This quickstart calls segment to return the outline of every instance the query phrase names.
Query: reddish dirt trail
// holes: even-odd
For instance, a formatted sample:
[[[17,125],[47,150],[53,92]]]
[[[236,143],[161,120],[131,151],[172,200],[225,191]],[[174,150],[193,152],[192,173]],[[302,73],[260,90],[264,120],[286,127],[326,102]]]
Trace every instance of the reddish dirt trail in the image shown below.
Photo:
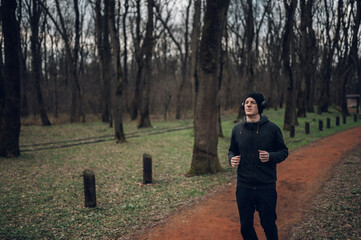
[[[278,194],[278,203],[277,208],[278,218],[277,223],[279,230],[279,235],[280,239],[287,239],[287,234],[291,227],[301,220],[303,211],[308,208],[309,203],[312,197],[319,191],[322,186],[332,175],[332,170],[341,160],[343,155],[351,150],[361,142],[361,127],[357,127],[317,141],[299,149],[292,151],[287,160],[277,166],[278,176],[277,188]],[[241,239],[238,213],[235,198],[235,183],[234,183],[221,190],[206,196],[201,200],[187,209],[183,209],[167,219],[165,223],[148,230],[146,234],[142,235],[137,239],[166,240],[220,240],[218,239],[226,240]],[[256,229],[259,239],[265,239],[263,231],[259,223],[258,215],[256,212],[255,217],[255,223]]]

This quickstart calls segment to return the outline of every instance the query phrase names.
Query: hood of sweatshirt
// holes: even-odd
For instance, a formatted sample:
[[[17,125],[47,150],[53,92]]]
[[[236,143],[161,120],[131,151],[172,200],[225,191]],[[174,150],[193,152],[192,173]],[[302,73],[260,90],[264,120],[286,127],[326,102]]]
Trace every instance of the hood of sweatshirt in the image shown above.
[[[247,123],[246,118],[243,118],[241,122],[241,124],[257,124],[259,123],[261,125],[266,123],[270,121],[269,120],[267,116],[265,114],[264,116],[262,115],[261,114],[260,121],[256,122],[248,122]]]
[[[257,135],[260,127],[260,126],[265,124],[269,122],[269,120],[267,116],[262,116],[261,114],[260,121],[256,122],[248,122],[246,121],[246,117],[242,119],[241,123],[240,121],[241,129],[241,133],[245,127],[249,125],[252,126],[257,126]]]

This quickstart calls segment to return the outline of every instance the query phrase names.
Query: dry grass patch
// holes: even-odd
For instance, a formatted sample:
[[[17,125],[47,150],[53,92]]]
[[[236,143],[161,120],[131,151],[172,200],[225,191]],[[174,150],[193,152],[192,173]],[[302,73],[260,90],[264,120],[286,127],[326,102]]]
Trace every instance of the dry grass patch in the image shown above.
[[[290,239],[296,240],[319,239],[348,239],[357,240],[361,239],[361,188],[361,144],[352,153],[347,156],[344,160],[335,170],[334,176],[325,185],[322,190],[313,200],[311,204],[311,208],[305,212],[303,221],[297,226],[293,228]]]

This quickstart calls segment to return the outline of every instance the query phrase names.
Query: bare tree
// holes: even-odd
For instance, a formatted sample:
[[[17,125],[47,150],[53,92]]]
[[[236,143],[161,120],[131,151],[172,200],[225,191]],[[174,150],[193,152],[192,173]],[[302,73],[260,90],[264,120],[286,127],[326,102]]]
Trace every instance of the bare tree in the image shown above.
[[[320,114],[323,112],[327,112],[330,104],[330,85],[332,74],[332,65],[336,49],[338,47],[339,43],[340,34],[341,22],[343,19],[343,9],[342,11],[343,4],[343,0],[338,0],[336,26],[333,33],[331,26],[330,20],[331,21],[330,13],[331,9],[329,8],[327,0],[324,0],[324,8],[326,16],[325,18],[326,22],[325,31],[326,37],[326,41],[323,45],[323,54],[320,73],[321,75],[321,83],[318,94],[317,113]]]
[[[109,22],[109,30],[111,38],[112,50],[112,57],[113,75],[116,83],[115,92],[115,102],[113,107],[114,109],[114,116],[115,124],[114,122],[115,128],[115,136],[116,142],[126,142],[123,128],[122,113],[122,103],[123,81],[122,70],[120,60],[121,56],[120,55],[120,46],[118,30],[116,27],[115,12],[115,0],[109,0],[108,10]]]
[[[75,120],[77,120],[79,115],[79,117],[81,117],[82,122],[85,122],[85,114],[83,110],[83,105],[82,101],[83,101],[82,93],[79,81],[79,70],[80,66],[79,61],[79,57],[81,49],[80,48],[80,40],[82,33],[82,29],[80,12],[79,7],[79,0],[73,0],[74,11],[75,15],[75,33],[73,53],[75,67],[74,65],[74,71],[73,76],[75,80],[72,83],[72,95],[71,116],[75,116]],[[77,107],[78,109],[78,117],[77,114]],[[78,100],[79,103],[77,103],[77,98]],[[84,12],[83,15],[84,17]]]
[[[233,78],[236,78],[236,74],[235,67],[232,61],[230,53],[229,38],[228,26],[226,24],[224,35],[224,44],[222,44],[222,50],[221,54],[222,64],[224,65],[221,65],[222,71],[222,79],[224,79],[225,80],[221,82],[220,97],[220,103],[221,101],[223,96],[221,95],[222,89],[223,87],[223,93],[225,97],[223,104],[224,111],[225,110],[230,110],[233,105],[231,83]],[[222,104],[220,104],[221,110],[222,108]],[[227,15],[229,14],[228,12]]]
[[[41,79],[37,89],[42,91],[43,104],[56,114],[64,110],[69,113],[71,121],[79,120],[80,113],[89,111],[96,115],[101,114],[103,119],[112,123],[111,118],[116,118],[116,107],[120,106],[121,100],[116,98],[123,97],[123,105],[141,123],[141,112],[166,117],[172,114],[178,117],[183,116],[187,107],[195,103],[195,92],[199,93],[201,84],[199,59],[200,55],[199,49],[202,23],[201,19],[207,6],[203,0],[187,0],[182,5],[182,21],[175,21],[172,4],[177,7],[176,0],[155,1],[152,35],[147,29],[148,2],[139,0],[54,0],[50,1],[34,0],[21,0],[17,9],[18,19],[25,19],[16,27],[22,30],[20,41],[21,104],[25,117],[27,104],[29,110],[38,108],[38,102],[31,79],[26,72],[39,69],[37,80]],[[238,0],[230,2],[227,28],[224,34],[223,49],[218,57],[218,75],[217,90],[219,98],[217,109],[236,109],[245,91],[255,90],[264,92],[271,107],[279,108],[289,100],[284,93],[292,86],[292,109],[298,109],[297,116],[305,116],[307,110],[312,111],[313,103],[317,102],[319,112],[326,111],[331,104],[341,104],[346,109],[344,95],[356,91],[357,86],[361,88],[359,44],[359,38],[355,42],[356,6],[357,0],[319,0],[300,0],[295,12],[292,20],[288,20],[291,10],[282,6],[290,8],[291,0],[283,1],[261,0]],[[38,39],[31,35],[31,20],[35,15],[26,8],[26,3],[34,3],[43,7],[39,12],[43,12],[38,23]],[[31,47],[37,45],[38,64],[32,63]],[[96,10],[87,15],[83,12],[89,3]],[[114,9],[115,20],[111,20],[111,13],[106,6],[116,5]],[[65,95],[70,96],[58,102],[58,96]],[[89,27],[86,32],[82,29],[87,23]],[[85,34],[95,34],[94,40]],[[291,111],[286,110],[287,119]],[[292,24],[292,30],[285,31]],[[121,71],[117,68],[123,64]],[[116,88],[118,95],[113,94]]]
[[[129,11],[129,0],[125,0],[124,3],[124,11],[122,17],[122,23],[123,43],[123,49],[124,47],[123,56],[123,89],[125,94],[123,94],[125,99],[127,99],[127,95],[125,95],[128,91],[127,92],[128,82],[128,46],[127,27],[127,18]],[[127,109],[129,109],[128,100],[127,102]],[[120,2],[119,5],[120,7]]]
[[[218,143],[217,126],[217,96],[219,79],[219,60],[221,45],[221,40],[226,21],[226,16],[230,0],[207,0],[207,4],[204,19],[204,24],[202,32],[202,37],[200,45],[200,65],[198,83],[195,90],[196,94],[194,113],[194,141],[193,154],[191,168],[189,172],[190,175],[198,175],[208,173],[216,173],[222,170],[219,162],[217,150]]]
[[[254,54],[253,47],[255,36],[254,16],[253,11],[253,0],[247,0],[247,3],[244,3],[243,0],[241,1],[245,14],[246,23],[245,28],[245,41],[246,45],[245,50],[245,60],[247,84],[246,85],[248,89],[246,89],[246,92],[250,92],[250,91],[254,90]]]
[[[96,33],[97,37],[96,39],[100,69],[100,78],[103,85],[101,101],[102,113],[102,122],[111,122],[111,73],[112,72],[111,65],[111,49],[109,37],[109,28],[108,13],[109,2],[108,0],[104,0],[104,10],[102,11],[102,0],[96,0],[95,6],[96,20]]]
[[[228,31],[229,30],[231,38],[234,42],[233,47],[231,47],[230,54],[234,63],[235,67],[237,70],[238,80],[241,84],[238,85],[239,88],[243,88],[243,83],[248,81],[244,78],[245,66],[246,66],[245,62],[246,57],[245,56],[245,44],[246,34],[242,34],[242,30],[246,24],[245,20],[244,11],[242,10],[241,1],[231,1],[232,7],[230,10],[229,18],[230,16],[230,21],[227,26]],[[236,102],[238,103],[238,115],[235,121],[237,121],[244,116],[244,112],[242,111],[241,104],[239,97],[240,93],[237,94],[238,97]],[[226,97],[231,98],[231,93]]]
[[[153,50],[154,42],[153,32],[154,30],[154,0],[147,0],[147,4],[148,18],[146,28],[146,32],[141,51],[143,59],[144,55],[144,68],[141,74],[141,90],[139,108],[138,112],[139,112],[138,120],[137,124],[138,128],[144,128],[151,127],[149,107],[150,82],[152,75],[152,66],[151,66]]]
[[[4,69],[3,52],[3,41],[0,41],[0,129],[2,125],[3,113],[5,101],[5,91],[4,74]]]
[[[192,93],[192,100],[196,99],[195,98],[195,89],[196,82],[198,85],[198,77],[199,47],[201,28],[201,8],[202,0],[195,0],[194,3],[194,7],[193,20],[191,36],[191,41],[190,45],[191,49],[191,62],[192,84],[192,88],[193,86]]]
[[[42,72],[41,65],[42,61],[41,56],[41,45],[39,33],[39,26],[40,20],[42,13],[42,9],[39,4],[37,0],[32,0],[30,1],[26,1],[30,18],[30,25],[32,34],[30,40],[31,38],[32,66],[32,80],[35,88],[36,96],[38,103],[39,110],[42,123],[42,125],[47,126],[51,124],[48,118],[44,103],[42,91],[41,90],[40,81],[42,77]]]
[[[349,41],[347,35],[350,27],[350,23],[346,25],[346,21],[343,21],[345,34],[344,38],[345,44],[345,64],[342,64],[342,61],[339,62],[341,66],[340,71],[340,76],[339,97],[340,100],[339,103],[343,115],[349,115],[346,98],[346,85],[352,74],[357,72],[358,60],[358,40],[359,36],[358,34],[360,26],[361,18],[361,1],[359,0],[356,3],[356,14],[350,14],[355,16],[352,28],[351,47],[349,48],[346,46],[348,45],[347,41]],[[354,1],[350,1],[350,6],[346,7],[352,12],[354,12]],[[351,18],[348,19],[351,21]]]
[[[267,49],[266,54],[267,63],[266,68],[269,75],[270,86],[268,94],[268,107],[273,107],[276,111],[282,104],[282,96],[284,81],[281,77],[280,71],[278,71],[282,68],[281,59],[281,41],[282,43],[281,34],[281,17],[275,13],[276,11],[281,12],[280,5],[272,5],[272,7],[268,8],[267,17],[268,21],[267,26],[266,42],[265,44]]]
[[[188,78],[189,50],[189,22],[190,8],[193,0],[189,0],[188,5],[186,9],[186,16],[184,26],[185,26],[184,39],[184,54],[185,55],[181,54],[182,70],[182,74],[181,83],[178,90],[176,100],[176,119],[180,119],[181,115],[182,98],[182,94],[186,84],[186,82]]]
[[[249,92],[257,89],[256,82],[258,75],[259,67],[260,63],[258,62],[259,58],[259,37],[262,26],[267,12],[272,1],[266,1],[263,6],[263,10],[262,15],[258,13],[259,4],[256,2],[255,4],[253,0],[240,1],[242,7],[244,18],[244,23],[241,24],[244,26],[244,36],[236,37],[242,41],[242,46],[239,46],[241,51],[239,55],[242,59],[242,63],[240,64],[241,72],[245,79],[243,86],[244,92]],[[239,119],[245,114],[239,106],[238,119]],[[259,20],[256,19],[260,16]]]
[[[136,5],[135,30],[135,35],[133,35],[134,49],[134,56],[137,67],[136,72],[135,86],[134,97],[131,104],[132,111],[131,114],[131,119],[134,120],[138,118],[138,112],[140,101],[140,84],[144,65],[142,52],[141,49],[141,38],[142,40],[141,31],[141,0],[135,0]]]
[[[284,130],[290,130],[291,125],[296,125],[296,110],[295,99],[296,101],[295,94],[295,79],[293,73],[290,59],[290,55],[293,55],[290,51],[293,33],[293,25],[295,12],[297,5],[297,0],[284,0],[284,5],[286,12],[286,21],[283,33],[282,46],[282,54],[283,68],[287,82],[286,105],[285,115],[284,120]]]
[[[28,44],[28,31],[24,31],[23,38],[20,37],[19,42],[19,47],[20,69],[20,81],[21,81],[20,85],[21,85],[20,89],[21,93],[20,112],[21,116],[28,116],[29,112],[28,99],[26,92],[27,87],[29,78],[28,77],[28,73],[26,64],[27,60]],[[23,9],[24,1],[18,1],[17,12],[17,16],[19,20],[18,28],[20,28],[16,31],[21,31],[21,24],[24,24],[23,29],[29,29],[29,23],[28,19],[24,20],[23,15],[25,11]]]
[[[357,81],[358,83],[356,89],[357,87],[357,91],[361,96],[361,59],[357,54],[357,59],[356,63],[358,78],[357,76]],[[358,19],[360,15],[359,14],[361,10],[360,7],[361,3],[360,3],[361,1],[359,0],[357,0],[357,19]]]
[[[84,121],[85,117],[81,107],[78,108],[79,114],[77,114],[77,95],[80,101],[79,106],[83,102],[81,101],[82,97],[80,89],[79,81],[78,76],[78,63],[79,43],[81,31],[80,28],[78,2],[78,0],[73,0],[73,4],[75,12],[75,40],[73,44],[73,48],[72,50],[71,38],[69,33],[69,29],[67,29],[66,22],[63,15],[61,6],[59,0],[55,0],[55,6],[57,15],[59,19],[59,23],[56,19],[51,13],[46,5],[41,1],[37,0],[41,6],[42,6],[60,34],[64,42],[65,51],[68,64],[67,66],[69,69],[71,79],[72,89],[71,97],[70,116],[70,122],[74,122],[78,120],[78,115],[83,117]]]
[[[2,119],[0,129],[0,157],[15,157],[20,155],[19,143],[20,127],[20,69],[19,48],[20,40],[18,28],[18,21],[15,16],[16,8],[16,1],[10,0],[1,0],[2,33],[4,38],[4,54],[5,58],[4,73],[4,89],[3,91],[5,94],[2,112]]]
[[[316,53],[315,39],[315,35],[314,31],[312,27],[312,18],[313,0],[300,0],[301,17],[300,30],[301,34],[300,39],[301,39],[300,48],[300,84],[299,82],[300,87],[298,93],[297,113],[297,117],[306,117],[306,111],[308,110],[312,111],[311,88],[313,84],[313,77],[316,70],[314,60]]]
[[[306,96],[307,112],[314,112],[314,103],[315,75],[317,67],[318,54],[318,50],[316,44],[316,36],[315,32],[313,28],[313,12],[314,0],[308,0],[306,4],[306,15],[305,13],[307,19],[306,24],[306,28],[308,33],[307,36],[307,59],[306,63],[307,68],[304,73],[306,80]]]
[[[170,12],[168,12],[168,17],[164,21],[161,13],[159,6],[157,6],[157,16],[160,20],[172,40],[176,46],[179,53],[181,65],[181,82],[177,90],[176,97],[176,119],[181,119],[182,101],[182,95],[187,82],[189,70],[189,29],[190,9],[192,4],[192,0],[188,0],[188,4],[186,8],[186,13],[184,25],[185,32],[184,33],[184,37],[182,40],[184,40],[184,44],[183,49],[181,45],[181,40],[178,40],[177,39],[169,25],[168,21],[171,17]]]
[[[47,71],[49,71],[50,77],[53,81],[53,90],[52,95],[53,109],[54,117],[57,118],[59,117],[59,113],[58,108],[59,110],[58,95],[58,83],[59,71],[57,67],[56,58],[56,53],[55,48],[56,50],[59,46],[59,39],[57,35],[55,34],[49,34],[51,45],[48,67]]]

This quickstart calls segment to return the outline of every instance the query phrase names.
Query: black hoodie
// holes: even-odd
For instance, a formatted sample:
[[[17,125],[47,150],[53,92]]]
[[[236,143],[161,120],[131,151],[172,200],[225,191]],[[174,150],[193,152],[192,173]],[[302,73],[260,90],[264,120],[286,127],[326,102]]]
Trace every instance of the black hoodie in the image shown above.
[[[237,186],[255,189],[260,189],[275,188],[277,178],[276,169],[276,165],[286,159],[288,155],[288,148],[284,142],[281,130],[276,124],[268,120],[267,116],[261,116],[260,121],[249,123],[244,120],[233,127],[231,141],[228,156],[229,163],[231,162],[231,158],[235,156],[241,156],[241,160],[237,170]],[[270,156],[268,162],[260,162],[258,150],[263,150],[268,152]]]

